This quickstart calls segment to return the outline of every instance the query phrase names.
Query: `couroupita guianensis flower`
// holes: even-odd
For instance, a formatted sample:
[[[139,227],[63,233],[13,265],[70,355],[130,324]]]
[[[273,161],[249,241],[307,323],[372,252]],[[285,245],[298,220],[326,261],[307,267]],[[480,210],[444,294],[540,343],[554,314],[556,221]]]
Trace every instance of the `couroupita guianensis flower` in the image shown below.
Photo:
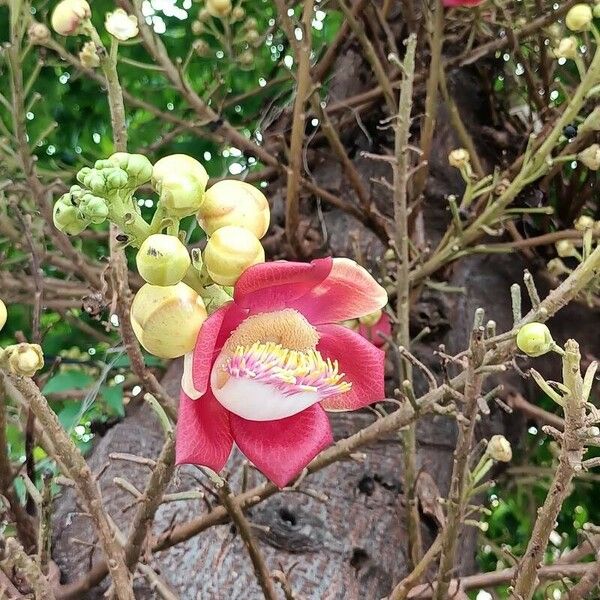
[[[387,304],[387,294],[365,269],[347,258],[326,258],[307,263],[281,261],[255,265],[245,271],[235,285],[233,300],[217,310],[202,325],[194,351],[186,356],[177,429],[177,463],[201,464],[219,472],[226,463],[234,442],[249,460],[278,486],[283,487],[297,475],[318,452],[332,443],[332,433],[326,411],[356,410],[384,398],[384,353],[359,334],[336,323],[371,313]]]

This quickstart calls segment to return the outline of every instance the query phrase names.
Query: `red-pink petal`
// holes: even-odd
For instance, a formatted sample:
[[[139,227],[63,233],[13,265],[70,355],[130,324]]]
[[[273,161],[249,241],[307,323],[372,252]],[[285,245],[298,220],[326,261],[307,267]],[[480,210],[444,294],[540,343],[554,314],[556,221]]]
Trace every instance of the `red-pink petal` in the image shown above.
[[[360,335],[345,327],[334,325],[321,325],[317,327],[320,338],[317,349],[323,357],[338,361],[340,372],[345,374],[344,380],[352,383],[351,391],[327,398],[321,402],[321,406],[326,410],[336,411],[355,410],[381,400],[385,398],[384,383],[384,371],[385,353]]]
[[[333,263],[331,258],[325,258],[306,263],[279,261],[259,264],[246,269],[235,286],[234,297],[237,305],[254,313],[279,310],[290,306],[295,301],[306,294],[314,287],[318,285],[326,278],[330,271]]]
[[[237,327],[246,315],[231,302],[222,306],[209,317],[203,324],[199,332],[195,348],[193,352],[192,375],[194,387],[199,394],[204,394],[208,386],[212,365],[231,331]]]
[[[388,300],[386,292],[365,269],[352,260],[345,258],[334,258],[331,270],[327,278],[297,301],[289,306],[297,308],[312,324],[333,323],[356,318],[372,313],[386,305]]]
[[[236,443],[245,456],[263,473],[279,487],[283,487],[296,477],[311,460],[324,448],[330,445],[333,441],[332,433],[327,415],[319,405],[314,405],[293,416],[273,421],[258,422],[246,420],[232,413],[230,417],[233,434]]]
[[[220,471],[226,463],[232,448],[233,442],[229,419],[229,414],[214,397],[210,390],[197,400],[191,400],[185,393],[181,392],[178,419],[176,431],[176,464],[194,464],[208,467],[216,471]]]
[[[386,342],[385,338],[381,336],[391,337],[391,324],[389,316],[384,312],[378,322],[374,325],[370,327],[359,323],[358,333],[377,347],[383,346]]]

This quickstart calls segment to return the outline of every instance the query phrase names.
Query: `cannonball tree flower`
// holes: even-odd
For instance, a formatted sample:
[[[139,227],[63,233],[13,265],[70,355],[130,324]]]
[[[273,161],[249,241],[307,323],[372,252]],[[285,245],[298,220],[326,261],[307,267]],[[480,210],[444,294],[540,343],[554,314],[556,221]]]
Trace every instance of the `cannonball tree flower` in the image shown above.
[[[384,311],[379,310],[364,317],[359,318],[358,323],[358,333],[364,337],[376,346],[380,347],[386,344],[386,337],[390,337],[392,332],[390,318]]]
[[[326,258],[307,263],[280,261],[255,265],[245,271],[235,285],[232,300],[213,313],[202,326],[193,352],[186,356],[177,429],[177,462],[202,465],[218,471],[225,465],[234,442],[250,461],[278,486],[283,487],[297,475],[318,452],[332,443],[332,434],[326,411],[356,410],[384,398],[384,353],[359,334],[336,323],[375,312],[387,303],[387,294],[367,271],[348,258]]]
[[[105,21],[105,29],[114,37],[120,41],[126,41],[137,36],[139,32],[138,27],[138,21],[136,16],[132,15],[128,15],[126,11],[118,7],[116,10],[107,14]]]

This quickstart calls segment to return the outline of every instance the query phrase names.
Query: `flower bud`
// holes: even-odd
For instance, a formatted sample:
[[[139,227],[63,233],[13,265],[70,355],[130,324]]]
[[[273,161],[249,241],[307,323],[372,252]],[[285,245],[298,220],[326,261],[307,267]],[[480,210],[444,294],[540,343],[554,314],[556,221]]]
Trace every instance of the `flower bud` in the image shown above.
[[[582,232],[586,230],[594,227],[595,222],[593,218],[587,215],[582,215],[575,221],[574,225],[575,229]]]
[[[245,67],[250,67],[254,62],[254,55],[252,51],[250,50],[246,50],[238,56],[238,60],[239,64]]]
[[[600,106],[596,106],[592,111],[585,119],[578,129],[580,134],[592,131],[600,131]]]
[[[199,21],[204,22],[208,21],[211,17],[210,13],[206,8],[202,8],[199,12],[197,17]]]
[[[223,226],[234,225],[250,230],[259,240],[265,235],[269,226],[270,214],[268,201],[265,196],[260,190],[245,182],[236,180],[222,180],[211,187],[206,191],[203,203],[197,215],[199,224],[209,236]]]
[[[251,44],[254,44],[259,41],[260,37],[260,35],[256,29],[252,29],[248,30],[245,36],[246,41]]]
[[[88,40],[83,46],[79,53],[79,57],[80,61],[84,67],[91,69],[98,67],[100,64],[100,60],[96,50],[96,46],[94,42]]]
[[[91,9],[89,4],[84,0],[62,0],[55,8],[51,17],[51,25],[53,30],[60,35],[67,36],[76,35],[80,32],[82,24],[91,17]]]
[[[157,286],[171,286],[180,283],[191,263],[189,254],[185,246],[175,235],[155,234],[145,239],[140,248],[136,257],[136,263],[141,277],[150,284]]]
[[[373,327],[378,323],[382,316],[382,311],[383,310],[379,309],[374,312],[363,316],[358,319],[361,324],[367,327]]]
[[[105,20],[105,30],[119,41],[126,41],[137,36],[139,32],[138,27],[138,21],[136,16],[127,14],[127,12],[121,8],[117,8],[115,11],[107,13]]]
[[[232,5],[231,0],[206,0],[206,8],[212,17],[222,18],[230,14],[232,10]]]
[[[578,153],[577,158],[582,163],[591,170],[597,171],[600,167],[600,145],[596,143],[590,146],[582,151]]]
[[[494,460],[501,462],[509,462],[512,458],[512,449],[509,441],[502,435],[494,435],[489,441],[486,450],[487,454]]]
[[[554,50],[554,55],[558,58],[573,59],[577,58],[578,40],[573,36],[562,38],[559,42],[558,46]]]
[[[0,330],[2,330],[7,321],[7,319],[8,315],[6,306],[2,300],[0,300]]]
[[[107,160],[108,163],[118,166],[121,170],[125,171],[128,176],[127,187],[136,188],[150,181],[153,171],[152,163],[143,154],[133,154],[122,152],[118,152],[111,155]],[[96,168],[98,168],[98,162],[96,162]]]
[[[559,257],[564,258],[568,257],[577,256],[577,252],[573,243],[571,240],[564,239],[556,242],[555,246]]]
[[[159,194],[161,202],[168,214],[177,218],[181,218],[197,213],[203,201],[206,185],[208,181],[208,175],[204,167],[192,157],[182,154],[174,154],[161,159],[153,166],[152,183]]]
[[[68,235],[78,235],[87,227],[88,223],[80,217],[78,207],[71,204],[71,195],[68,193],[65,194],[55,203],[53,211],[53,221],[56,228]]]
[[[90,193],[84,193],[81,197],[79,204],[79,215],[85,220],[95,224],[101,224],[107,219],[109,212],[108,206],[105,199],[94,195]]]
[[[44,359],[41,347],[37,344],[21,343],[19,344],[6,347],[2,353],[2,359],[9,371],[16,375],[27,377],[32,377],[40,369],[44,366]]]
[[[197,56],[206,58],[210,56],[211,51],[210,46],[205,40],[201,39],[197,39],[192,43],[192,47]]]
[[[339,324],[343,326],[354,331],[358,331],[360,326],[360,323],[358,319],[350,319],[340,322],[341,323]]]
[[[173,286],[154,286],[146,283],[136,294],[131,307],[131,323],[136,336],[142,346],[150,353],[161,358],[176,358],[193,350],[198,333],[207,316],[207,312],[201,297],[190,287],[181,282]]]
[[[534,322],[525,325],[519,329],[516,340],[517,345],[519,349],[529,356],[533,357],[537,357],[547,353],[553,348],[555,344],[548,328],[545,324]]]
[[[257,20],[253,17],[249,17],[244,23],[243,27],[247,30],[254,29],[258,29],[258,24]]]
[[[31,43],[35,45],[42,45],[49,41],[51,37],[51,33],[47,26],[43,23],[38,22],[34,21],[28,28],[28,38]]]
[[[469,153],[466,149],[462,148],[458,148],[450,152],[448,158],[449,164],[453,167],[460,169],[469,165],[470,165],[470,157]]]
[[[228,286],[233,286],[244,271],[250,266],[264,262],[265,258],[264,250],[258,238],[247,229],[237,226],[228,225],[217,230],[210,238],[204,251],[204,264],[209,274],[215,283]]]
[[[563,262],[560,258],[552,258],[547,264],[547,270],[552,276],[557,277],[561,275],[570,273],[570,271]]]
[[[241,6],[236,6],[233,10],[231,15],[233,20],[238,21],[242,20],[245,16],[246,12]]]
[[[593,8],[593,17],[596,18],[600,18],[600,3],[596,2],[595,6]]]
[[[191,29],[193,34],[196,35],[201,35],[205,30],[205,26],[203,22],[199,20],[196,20],[192,22],[192,24]]]
[[[566,26],[572,31],[577,32],[585,31],[589,29],[593,19],[592,8],[586,4],[575,4],[568,12],[565,19]]]

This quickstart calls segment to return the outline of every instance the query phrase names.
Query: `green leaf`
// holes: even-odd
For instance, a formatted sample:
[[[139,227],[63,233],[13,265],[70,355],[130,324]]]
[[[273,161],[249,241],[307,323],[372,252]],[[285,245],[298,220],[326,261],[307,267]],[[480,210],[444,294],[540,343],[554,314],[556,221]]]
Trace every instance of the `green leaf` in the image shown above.
[[[81,407],[79,402],[69,402],[60,410],[58,414],[58,418],[63,428],[69,431],[77,424],[79,420]]]
[[[45,394],[58,393],[74,389],[84,389],[90,386],[94,380],[92,376],[80,370],[70,369],[59,373],[53,377],[47,382],[42,391]]]
[[[100,395],[105,402],[111,413],[121,417],[124,417],[123,392],[123,387],[119,384],[114,386],[102,386],[100,390]]]

